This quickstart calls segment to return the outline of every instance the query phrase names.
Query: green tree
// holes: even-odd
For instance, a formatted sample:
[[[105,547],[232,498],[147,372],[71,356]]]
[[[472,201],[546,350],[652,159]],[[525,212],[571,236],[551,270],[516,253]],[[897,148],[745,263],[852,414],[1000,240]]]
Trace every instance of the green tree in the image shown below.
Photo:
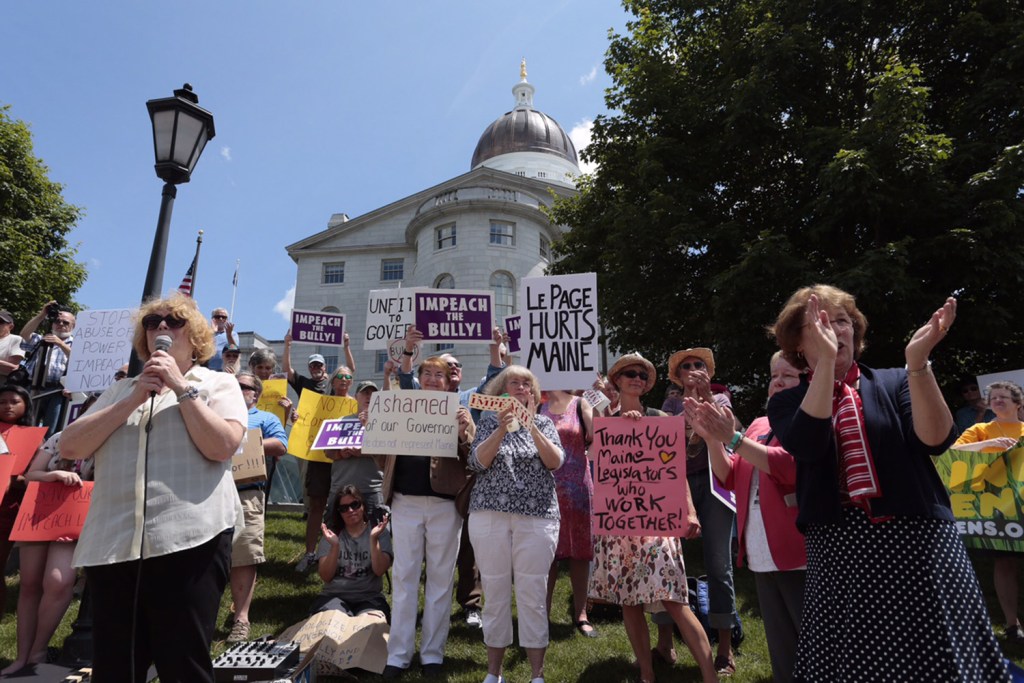
[[[51,299],[73,306],[72,296],[86,280],[85,266],[75,260],[76,249],[69,245],[67,236],[82,215],[82,209],[66,202],[62,195],[62,185],[48,179],[48,169],[42,160],[34,156],[31,133],[26,123],[9,117],[10,106],[0,107],[0,307],[10,310],[15,318],[15,333]]]
[[[598,171],[581,182],[579,195],[556,203],[552,219],[573,228],[556,248],[555,272],[598,271],[602,314],[611,347],[640,350],[662,365],[672,350],[697,345],[714,346],[721,379],[740,389],[745,417],[753,417],[765,395],[767,361],[775,346],[764,332],[787,297],[800,286],[824,281],[854,292],[871,323],[864,361],[878,367],[901,365],[904,341],[950,293],[959,297],[959,318],[935,365],[941,377],[1018,368],[1024,360],[1024,326],[1018,313],[1024,284],[1024,6],[1013,0],[733,0],[725,3],[678,0],[626,0],[633,17],[624,35],[612,35],[604,66],[614,81],[605,98],[611,114],[597,117],[585,158],[599,163]]]

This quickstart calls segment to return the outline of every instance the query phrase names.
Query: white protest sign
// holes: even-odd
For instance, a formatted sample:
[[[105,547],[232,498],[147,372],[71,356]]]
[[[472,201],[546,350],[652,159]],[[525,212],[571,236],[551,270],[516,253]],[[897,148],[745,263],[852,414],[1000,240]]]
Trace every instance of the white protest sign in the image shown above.
[[[407,326],[415,323],[415,316],[413,296],[417,288],[401,288],[395,289],[371,290],[369,294],[363,350],[387,349],[390,340],[404,339]]]
[[[70,392],[89,392],[103,390],[114,383],[113,374],[129,361],[134,330],[132,309],[113,309],[109,310],[88,310],[80,312],[77,317],[77,325],[74,333],[73,350],[70,356],[65,381],[65,389]]]
[[[586,389],[591,387],[599,364],[597,282],[595,273],[526,278],[522,279],[519,297],[522,318],[520,343],[523,362],[537,377],[541,387],[563,389]]]
[[[482,412],[499,412],[511,403],[516,418],[524,429],[529,430],[533,423],[533,417],[525,406],[517,399],[507,396],[492,396],[474,392],[469,396],[468,406],[471,410],[476,409]]]
[[[413,455],[437,457],[457,457],[458,426],[457,417],[459,402],[458,393],[421,390],[393,390],[373,393],[368,410],[368,418],[363,436],[362,454],[382,454]]]
[[[997,381],[1012,381],[1020,386],[1024,386],[1024,369],[1019,369],[1015,370],[1009,370],[977,376],[977,381],[982,392],[984,392],[988,385]]]

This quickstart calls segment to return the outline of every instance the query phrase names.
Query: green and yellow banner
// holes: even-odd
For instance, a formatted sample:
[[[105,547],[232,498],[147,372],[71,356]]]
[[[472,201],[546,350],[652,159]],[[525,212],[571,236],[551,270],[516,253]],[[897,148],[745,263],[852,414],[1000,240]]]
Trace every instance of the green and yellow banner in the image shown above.
[[[968,547],[991,550],[1024,552],[1024,460],[1024,440],[1020,440],[1012,449],[997,453],[983,453],[951,449],[936,458],[935,465],[950,494],[951,505],[961,536]]]

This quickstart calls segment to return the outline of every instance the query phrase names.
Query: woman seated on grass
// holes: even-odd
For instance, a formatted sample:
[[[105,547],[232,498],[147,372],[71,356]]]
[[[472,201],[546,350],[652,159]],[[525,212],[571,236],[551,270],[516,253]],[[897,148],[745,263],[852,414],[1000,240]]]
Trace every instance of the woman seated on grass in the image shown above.
[[[374,610],[381,610],[390,623],[390,608],[383,594],[381,577],[391,567],[393,556],[391,537],[387,530],[388,518],[386,513],[375,527],[369,525],[362,495],[354,485],[347,485],[342,487],[333,504],[333,509],[328,516],[332,523],[332,528],[322,523],[322,538],[319,550],[319,574],[326,585],[312,604],[311,613],[329,610],[340,610],[351,616]]]

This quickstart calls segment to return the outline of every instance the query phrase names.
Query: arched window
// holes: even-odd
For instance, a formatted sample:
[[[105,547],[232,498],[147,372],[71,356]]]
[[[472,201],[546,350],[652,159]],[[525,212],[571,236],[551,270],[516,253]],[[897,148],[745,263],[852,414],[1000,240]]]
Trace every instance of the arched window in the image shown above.
[[[434,283],[434,288],[439,289],[455,289],[455,281],[453,276],[447,272],[437,277]]]
[[[503,271],[497,271],[491,275],[489,285],[494,292],[495,304],[495,320],[496,324],[506,316],[513,315],[515,310],[515,281],[512,275]]]

